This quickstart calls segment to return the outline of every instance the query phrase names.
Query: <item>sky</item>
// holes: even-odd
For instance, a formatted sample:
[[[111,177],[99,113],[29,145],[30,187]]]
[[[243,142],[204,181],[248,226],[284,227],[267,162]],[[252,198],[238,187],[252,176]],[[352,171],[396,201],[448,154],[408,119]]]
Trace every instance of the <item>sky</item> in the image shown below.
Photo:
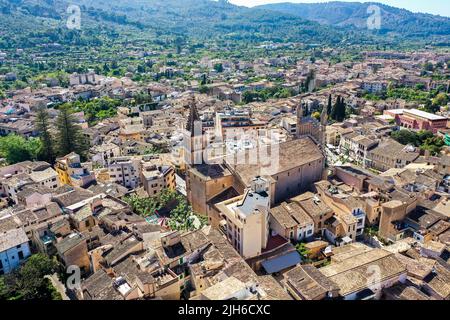
[[[370,1],[358,0],[342,0],[340,1],[355,2],[378,2],[386,4],[392,6],[409,10],[413,12],[421,12],[425,13],[438,14],[442,16],[450,17],[450,9],[449,0],[374,0]],[[281,2],[293,2],[308,3],[329,2],[329,0],[230,0],[231,3],[235,4],[249,7],[263,4]]]

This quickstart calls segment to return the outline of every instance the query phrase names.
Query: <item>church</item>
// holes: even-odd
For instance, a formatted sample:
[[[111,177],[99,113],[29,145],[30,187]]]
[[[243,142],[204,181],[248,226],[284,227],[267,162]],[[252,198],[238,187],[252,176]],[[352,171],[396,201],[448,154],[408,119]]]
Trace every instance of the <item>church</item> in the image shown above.
[[[270,151],[274,154],[269,154],[270,160],[276,164],[266,168],[258,164],[246,163],[233,163],[225,156],[222,161],[211,164],[206,163],[203,152],[206,147],[207,137],[202,129],[199,114],[195,104],[195,100],[191,100],[189,116],[186,124],[185,137],[186,182],[188,200],[192,206],[194,211],[209,218],[212,226],[221,220],[215,208],[215,204],[243,194],[250,186],[252,181],[257,177],[263,177],[268,181],[271,206],[309,190],[313,187],[315,182],[322,180],[325,170],[325,158],[322,146],[325,139],[325,130],[327,119],[326,108],[322,113],[320,124],[305,122],[303,118],[303,110],[300,105],[297,109],[298,132],[295,139],[277,144]],[[245,150],[246,153],[251,153],[255,150]]]

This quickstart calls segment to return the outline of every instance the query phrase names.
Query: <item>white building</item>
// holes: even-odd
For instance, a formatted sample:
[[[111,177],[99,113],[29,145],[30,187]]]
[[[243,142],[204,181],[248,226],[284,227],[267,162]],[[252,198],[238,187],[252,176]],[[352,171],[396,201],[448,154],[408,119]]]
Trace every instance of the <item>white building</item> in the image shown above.
[[[119,157],[115,158],[111,158],[108,167],[110,181],[117,183],[127,188],[132,189],[139,187],[140,183],[141,165],[141,159],[137,158],[127,157]]]
[[[30,177],[33,182],[50,189],[54,189],[58,188],[59,185],[58,180],[58,175],[56,171],[52,168],[51,167],[41,171],[34,171],[30,173]]]
[[[371,161],[369,156],[369,152],[378,145],[378,141],[370,139],[366,137],[355,132],[353,132],[341,136],[340,144],[339,146],[341,153],[346,154],[352,158],[352,160],[363,166],[364,168],[369,166]]]
[[[281,126],[289,133],[293,135],[296,135],[297,133],[297,121],[295,117],[291,116],[292,117],[285,117],[282,119]]]
[[[99,83],[97,76],[94,72],[88,72],[90,73],[83,74],[73,73],[70,77],[69,81],[71,86],[81,85],[88,84],[95,85]]]
[[[270,211],[270,226],[272,231],[288,239],[296,241],[302,241],[313,236],[314,232],[314,221],[298,203],[287,203],[286,202],[274,207]]]
[[[228,240],[244,259],[251,258],[260,255],[267,245],[269,234],[269,212],[270,206],[269,187],[266,180],[259,177],[253,180],[251,184],[251,188],[246,191],[244,195],[225,201],[216,205],[224,219],[227,238]]]
[[[102,145],[94,146],[90,151],[91,155],[92,163],[95,164],[102,166],[107,166],[112,158],[119,157],[120,157],[121,153],[121,150],[119,146],[113,143],[103,143]]]
[[[362,89],[367,92],[372,93],[378,93],[383,91],[386,90],[388,84],[386,83],[388,82],[378,81],[370,81],[368,82],[363,82],[362,85]]]

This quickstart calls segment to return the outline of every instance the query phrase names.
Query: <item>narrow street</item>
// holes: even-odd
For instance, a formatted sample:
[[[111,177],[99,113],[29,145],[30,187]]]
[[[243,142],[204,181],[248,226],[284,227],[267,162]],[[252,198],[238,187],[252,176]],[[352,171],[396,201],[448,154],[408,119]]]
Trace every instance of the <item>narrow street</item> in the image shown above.
[[[176,179],[176,187],[177,191],[179,191],[182,195],[187,196],[186,188],[186,184],[185,180],[184,180],[177,174],[175,175]]]
[[[55,274],[47,276],[45,277],[49,279],[54,287],[61,295],[63,300],[70,300],[66,293],[66,289],[64,285],[59,279],[56,273]]]

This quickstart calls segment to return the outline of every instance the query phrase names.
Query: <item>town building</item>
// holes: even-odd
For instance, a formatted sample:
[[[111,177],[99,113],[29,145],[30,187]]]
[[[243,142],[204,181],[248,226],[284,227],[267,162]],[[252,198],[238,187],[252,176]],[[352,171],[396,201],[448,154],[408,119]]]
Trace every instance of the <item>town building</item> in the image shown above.
[[[285,273],[283,281],[285,289],[297,300],[321,300],[334,298],[338,296],[339,292],[339,287],[325,276],[312,265],[301,265]]]
[[[82,166],[79,154],[73,153],[73,152],[65,156],[56,160],[55,168],[58,175],[59,183],[62,185],[68,185],[72,186],[83,187],[87,186],[95,181],[95,177],[94,173],[87,168]]]
[[[347,246],[335,250],[334,256],[338,262],[333,262],[329,265],[318,269],[328,280],[333,282],[339,289],[339,295],[345,300],[364,300],[379,299],[382,293],[382,289],[390,287],[398,283],[405,283],[407,274],[406,267],[397,259],[393,253],[382,249],[354,250],[348,250]],[[373,276],[375,272],[377,276]]]
[[[240,254],[245,258],[251,258],[260,255],[266,247],[269,236],[269,216],[270,200],[268,183],[264,178],[258,177],[252,181],[252,187],[246,191],[244,195],[225,201],[216,205],[224,219],[226,223],[225,227],[227,239]]]
[[[0,232],[0,275],[7,274],[11,272],[15,269],[28,258],[31,254],[29,243],[29,240],[25,232],[22,228],[17,229],[12,229],[5,232]]]
[[[394,109],[392,110],[385,110],[384,114],[394,117],[395,121],[397,125],[403,128],[414,130],[427,130],[432,132],[435,134],[440,130],[446,130],[448,123],[448,119],[444,117],[416,109]]]
[[[294,202],[287,203],[285,202],[270,209],[270,228],[272,232],[280,235],[287,239],[298,242],[307,240],[314,235],[314,221],[298,203]]]
[[[418,158],[420,154],[415,147],[409,146],[405,146],[392,139],[387,139],[380,142],[376,147],[369,151],[368,157],[370,160],[370,167],[383,172],[388,170],[392,168],[402,168],[409,164],[414,162]]]
[[[176,187],[175,175],[175,171],[173,167],[169,165],[144,164],[142,168],[142,181],[144,189],[150,197],[156,196],[166,189],[168,190],[175,191]]]

